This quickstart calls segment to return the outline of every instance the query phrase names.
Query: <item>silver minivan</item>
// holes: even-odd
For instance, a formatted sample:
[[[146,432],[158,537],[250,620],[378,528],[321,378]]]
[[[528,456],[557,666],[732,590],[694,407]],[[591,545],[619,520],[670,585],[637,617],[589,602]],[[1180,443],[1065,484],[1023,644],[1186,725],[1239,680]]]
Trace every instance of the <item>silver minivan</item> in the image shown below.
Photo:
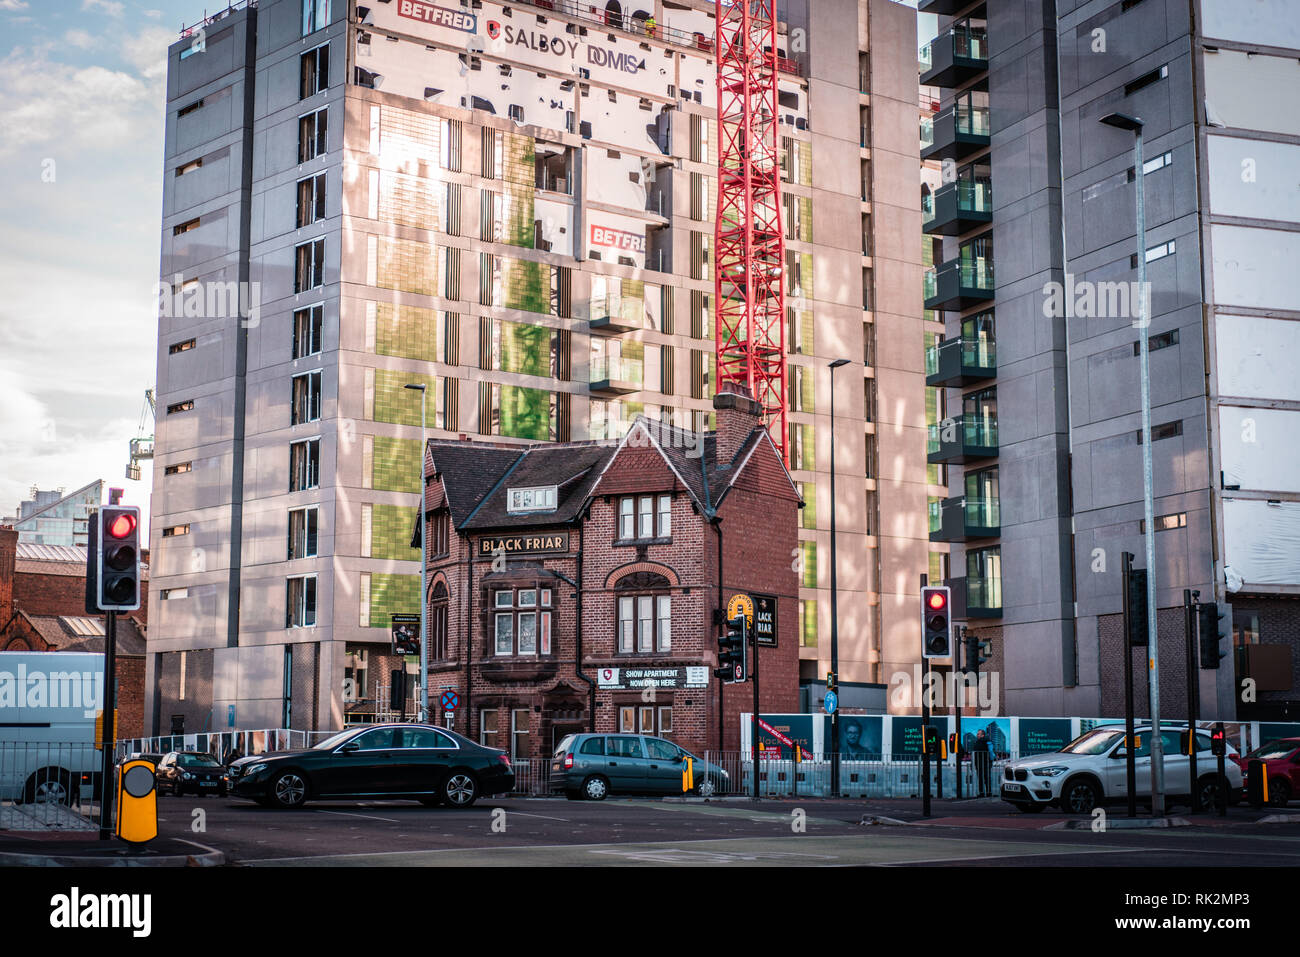
[[[693,793],[705,797],[728,790],[729,780],[726,770],[701,760],[692,753],[665,739],[649,735],[580,733],[567,735],[558,745],[551,759],[550,791],[563,793],[571,799],[603,800],[608,794],[682,794],[685,769],[690,758],[693,778]]]

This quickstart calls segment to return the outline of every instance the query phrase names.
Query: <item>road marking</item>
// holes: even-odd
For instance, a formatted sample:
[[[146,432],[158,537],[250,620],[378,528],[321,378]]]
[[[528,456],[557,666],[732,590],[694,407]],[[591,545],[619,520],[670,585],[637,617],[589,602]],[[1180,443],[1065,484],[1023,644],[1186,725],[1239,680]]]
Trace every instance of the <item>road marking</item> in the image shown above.
[[[947,857],[876,862],[868,863],[864,866],[883,867],[896,867],[917,864],[928,864],[962,862],[988,861],[1002,859],[1016,859],[1026,857],[1055,856],[1067,853],[1100,854],[1115,853],[1132,853],[1147,852],[1153,849],[1138,848],[1093,847],[1088,848],[1071,845],[1047,845],[1025,844],[1030,848],[1065,848],[1069,850],[1036,850],[1031,853],[1015,854],[1017,853],[993,854],[981,856]]]
[[[508,810],[507,813],[512,816],[518,815],[519,816],[531,817],[567,823],[571,823],[569,819],[512,810]]]
[[[370,815],[360,814],[353,812],[344,812],[332,811],[321,809],[314,809],[316,813],[335,814],[335,815],[356,817],[393,823],[401,823],[397,820]]]

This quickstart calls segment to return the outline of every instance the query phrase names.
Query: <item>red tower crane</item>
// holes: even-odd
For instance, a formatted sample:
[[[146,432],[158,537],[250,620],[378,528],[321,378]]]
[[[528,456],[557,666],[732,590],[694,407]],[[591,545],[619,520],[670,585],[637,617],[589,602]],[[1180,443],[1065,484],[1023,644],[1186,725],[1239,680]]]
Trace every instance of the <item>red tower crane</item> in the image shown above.
[[[786,456],[786,377],[784,331],[785,246],[781,212],[780,165],[777,150],[778,59],[774,0],[718,0],[716,7],[717,44],[718,180],[714,258],[716,325],[716,388],[720,391],[725,383],[743,384],[760,406],[782,456]]]

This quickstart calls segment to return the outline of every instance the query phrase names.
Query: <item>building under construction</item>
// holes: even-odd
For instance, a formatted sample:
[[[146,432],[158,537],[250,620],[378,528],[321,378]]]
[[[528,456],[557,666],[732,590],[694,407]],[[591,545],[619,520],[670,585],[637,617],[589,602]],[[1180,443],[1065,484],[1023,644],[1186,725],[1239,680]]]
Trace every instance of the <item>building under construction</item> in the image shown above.
[[[187,31],[169,50],[161,277],[181,293],[215,283],[239,290],[241,313],[160,316],[147,717],[164,730],[178,715],[187,727],[339,727],[346,712],[381,714],[392,668],[390,614],[419,610],[419,549],[411,547],[421,476],[421,395],[429,436],[506,443],[619,439],[637,413],[697,431],[709,426],[718,378],[742,380],[762,403],[802,495],[797,626],[777,640],[797,644],[810,706],[830,664],[830,361],[850,359],[835,375],[840,682],[846,706],[864,685],[910,668],[919,651],[918,578],[927,565],[926,472],[915,11],[887,0],[806,0],[778,3],[758,62],[736,63],[727,24],[741,12],[762,15],[768,4],[718,8],[712,2],[568,2],[266,0],[233,8]],[[728,68],[768,83],[766,105],[738,137]],[[719,154],[751,171],[749,184],[719,180]],[[738,280],[754,306],[735,324]]]

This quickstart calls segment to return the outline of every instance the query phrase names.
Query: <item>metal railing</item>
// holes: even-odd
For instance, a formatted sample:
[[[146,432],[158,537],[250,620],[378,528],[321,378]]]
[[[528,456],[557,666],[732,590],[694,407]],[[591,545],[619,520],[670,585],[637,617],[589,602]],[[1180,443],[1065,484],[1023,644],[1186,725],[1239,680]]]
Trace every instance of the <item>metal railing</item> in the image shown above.
[[[182,27],[179,35],[183,38],[191,36],[195,30],[205,27],[224,18],[231,13],[246,8],[257,8],[257,0],[234,0],[234,2],[229,2],[227,7],[203,18],[195,23],[187,27]]]
[[[986,136],[990,135],[990,111],[988,107],[974,107],[960,102],[956,107],[956,131],[961,134]]]
[[[591,363],[590,382],[613,381],[629,383],[639,386],[643,383],[643,362],[626,359],[605,357],[598,357],[593,359]]]
[[[0,742],[0,830],[21,831],[98,831],[101,813],[102,752],[92,744],[68,742]]]
[[[796,762],[784,748],[780,757],[761,757],[757,768],[760,797],[861,798],[915,798],[921,796],[924,779],[921,755],[885,756],[878,754],[842,754],[839,763],[839,790],[832,794],[832,762],[828,754],[812,754]],[[754,766],[749,752],[728,752],[706,751],[701,755],[705,760],[726,771],[726,777],[715,779],[713,795],[720,797],[752,795]],[[931,760],[931,794],[938,797],[942,773],[942,796],[946,798],[956,797],[956,774],[962,774],[963,797],[976,796],[979,792],[978,769],[966,754],[959,767],[950,754],[945,761]],[[991,796],[997,796],[997,784],[1003,764],[1018,758],[1017,754],[998,753],[990,763],[988,773]],[[697,769],[695,780],[699,784],[702,773]]]
[[[224,763],[228,754],[235,750],[244,756],[280,751],[307,749],[338,731],[308,731],[279,728],[155,736],[154,737],[125,739],[117,741],[115,757],[119,761],[137,754],[165,754],[171,751],[192,751],[209,754]],[[400,720],[395,716],[388,720]]]

